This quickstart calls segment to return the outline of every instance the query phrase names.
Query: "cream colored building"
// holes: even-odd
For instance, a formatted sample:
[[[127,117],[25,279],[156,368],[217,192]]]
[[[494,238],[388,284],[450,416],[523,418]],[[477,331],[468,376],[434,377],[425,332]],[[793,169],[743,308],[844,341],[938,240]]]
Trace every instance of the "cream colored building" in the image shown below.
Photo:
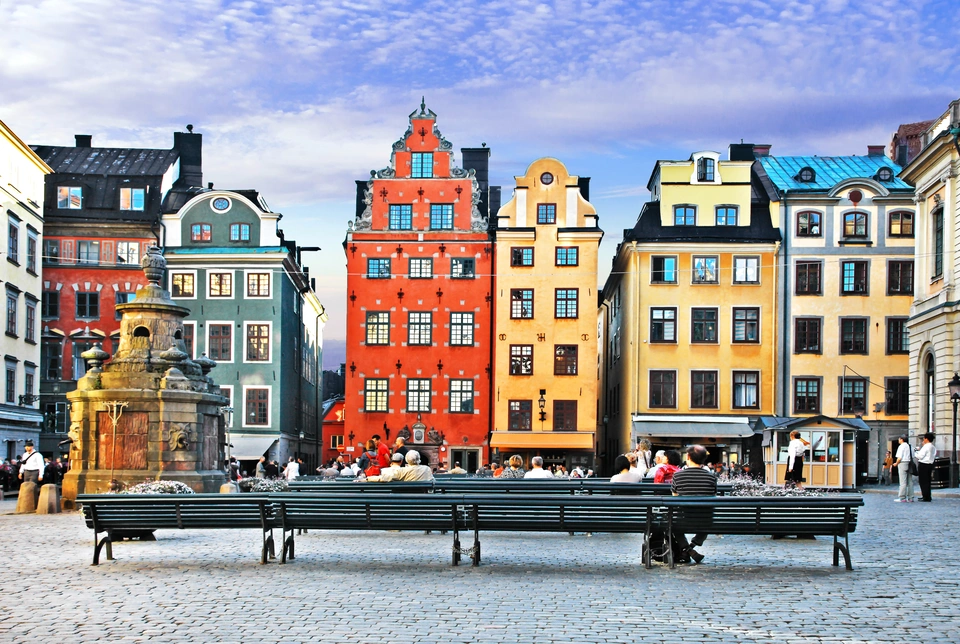
[[[563,163],[548,157],[532,162],[524,176],[517,177],[513,198],[500,209],[495,234],[494,416],[491,446],[499,451],[501,460],[515,453],[529,461],[530,456],[541,455],[547,464],[592,467],[595,454],[597,394],[597,337],[596,320],[598,247],[603,234],[595,208],[587,201],[589,180],[569,174]]]
[[[42,291],[40,250],[43,221],[44,176],[52,171],[7,125],[0,121],[0,210],[5,218],[3,254],[7,261],[0,262],[0,276],[5,296],[3,313],[4,333],[0,338],[0,351],[5,359],[0,404],[0,459],[11,458],[22,453],[25,440],[31,439],[50,456],[50,447],[38,444],[43,417],[37,406],[40,360],[40,300]]]

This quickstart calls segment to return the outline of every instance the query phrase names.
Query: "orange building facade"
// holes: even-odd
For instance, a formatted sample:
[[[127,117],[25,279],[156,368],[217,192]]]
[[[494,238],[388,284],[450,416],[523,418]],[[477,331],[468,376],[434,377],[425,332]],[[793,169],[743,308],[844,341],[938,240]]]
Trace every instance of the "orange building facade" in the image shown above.
[[[408,131],[394,144],[389,166],[358,185],[357,219],[349,225],[344,245],[347,264],[347,371],[345,377],[344,430],[345,456],[358,457],[359,445],[375,434],[392,443],[400,435],[433,466],[458,462],[472,472],[489,458],[492,297],[492,248],[488,228],[490,203],[499,204],[499,193],[487,185],[488,148],[463,149],[464,169],[455,165],[453,147],[436,128],[436,114],[423,105],[410,115]]]

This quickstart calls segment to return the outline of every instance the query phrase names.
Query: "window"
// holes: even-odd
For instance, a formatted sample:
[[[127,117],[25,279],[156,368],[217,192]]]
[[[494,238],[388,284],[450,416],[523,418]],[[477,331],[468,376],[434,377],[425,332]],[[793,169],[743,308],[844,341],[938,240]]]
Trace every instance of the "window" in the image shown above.
[[[139,242],[119,241],[117,243],[116,264],[123,264],[133,266],[139,266],[140,259],[139,252]]]
[[[191,226],[191,241],[196,242],[210,242],[212,239],[212,226],[208,223],[196,223]]]
[[[145,188],[120,188],[120,210],[127,211],[144,211],[145,207]]]
[[[674,222],[676,226],[694,226],[696,223],[696,208],[693,206],[674,206]]]
[[[537,224],[556,224],[556,204],[538,204],[537,209]]]
[[[433,277],[433,260],[429,258],[411,258],[409,261],[409,277],[412,279],[429,279]]]
[[[207,350],[209,358],[216,361],[232,362],[232,324],[227,324],[210,324]]]
[[[753,371],[733,371],[733,408],[759,408],[759,372]]]
[[[511,248],[511,266],[519,267],[530,266],[534,266],[534,249],[531,247],[516,248]]]
[[[389,345],[389,333],[390,329],[389,316],[389,312],[366,312],[366,339],[365,341],[367,345]]]
[[[183,327],[183,340],[186,352],[191,359],[196,358],[195,343],[195,336],[196,322],[184,322]]]
[[[389,279],[391,276],[391,260],[387,258],[369,258],[367,261],[367,278],[372,279]]]
[[[738,226],[738,207],[734,206],[721,206],[716,208],[716,226]]]
[[[407,412],[431,412],[431,383],[430,379],[414,379],[412,378],[407,380]]]
[[[411,178],[433,178],[433,153],[412,153],[411,158]]]
[[[452,312],[450,319],[450,344],[453,346],[473,346],[474,342],[474,313],[470,312],[458,313]]]
[[[25,303],[26,316],[25,317],[25,330],[24,335],[27,342],[35,343],[37,339],[36,330],[37,326],[36,301],[27,299]]]
[[[337,435],[330,435],[330,449],[332,450],[343,451],[344,443],[344,437],[341,433]]]
[[[60,246],[60,240],[44,240],[43,245],[43,262],[51,264],[59,264]]]
[[[192,273],[171,273],[171,293],[172,297],[180,297],[191,298],[195,297],[195,275]]]
[[[451,379],[449,395],[450,399],[450,413],[473,413],[474,409],[474,400],[473,381],[468,379]]]
[[[13,262],[19,263],[19,225],[14,220],[10,220],[8,227],[8,259]]]
[[[95,292],[76,292],[76,317],[87,319],[99,319],[99,293]]]
[[[58,209],[82,209],[82,188],[73,186],[60,186],[58,189]]]
[[[649,407],[670,408],[675,407],[676,401],[676,372],[672,371],[650,371],[650,378]]]
[[[888,415],[905,415],[909,413],[909,378],[887,378],[885,383],[886,387],[886,404],[885,413]]]
[[[797,222],[796,235],[799,237],[819,237],[822,235],[821,218],[821,213],[810,211],[797,213]]]
[[[842,414],[863,414],[866,409],[866,380],[862,378],[848,378],[841,378],[841,383]]]
[[[816,174],[814,170],[810,167],[804,167],[798,172],[797,178],[800,182],[805,183],[810,183],[816,181]]]
[[[914,213],[907,211],[894,211],[889,214],[888,236],[893,237],[903,237],[910,238],[914,237]]]
[[[532,360],[533,350],[533,345],[510,345],[510,367],[509,371],[510,375],[533,375],[533,364]]]
[[[458,279],[473,279],[475,276],[475,259],[471,258],[451,258],[451,278]]]
[[[555,262],[556,266],[577,266],[579,263],[579,251],[578,247],[557,247]]]
[[[867,328],[868,320],[865,318],[840,318],[841,330],[841,339],[840,354],[867,354]]]
[[[247,346],[246,359],[249,362],[270,362],[270,324],[247,323],[246,327],[246,342]]]
[[[795,353],[810,353],[819,354],[822,350],[821,344],[822,326],[822,320],[819,318],[797,318],[795,321]]]
[[[532,427],[532,400],[509,400],[509,430],[514,431],[530,431]]]
[[[131,302],[136,298],[136,294],[133,292],[115,292],[115,305],[124,304]],[[122,319],[122,311],[115,309],[115,317],[118,321]]]
[[[943,276],[944,251],[944,212],[943,208],[938,208],[933,214],[933,245],[934,249],[933,278],[939,278]]]
[[[672,256],[668,257],[658,257],[656,256],[651,258],[651,283],[677,283],[677,258]]]
[[[34,368],[29,367],[25,367],[24,382],[24,392],[26,395],[30,395],[34,394],[35,388],[35,375]],[[33,402],[28,404],[32,406]]]
[[[408,204],[389,205],[389,220],[388,225],[390,230],[412,230],[412,205]]]
[[[249,388],[245,390],[245,425],[256,426],[265,426],[269,424],[269,389],[263,388]]]
[[[246,279],[247,285],[246,294],[247,298],[270,297],[270,273],[246,273]]]
[[[697,175],[698,181],[702,181],[713,182],[715,179],[715,159],[703,157],[697,160]]]
[[[553,400],[553,431],[577,431],[577,400]]]
[[[798,261],[796,265],[796,287],[795,291],[797,295],[818,295],[822,293],[821,270],[821,262],[817,261]]]
[[[533,289],[511,289],[511,319],[532,319],[534,310],[534,293]]]
[[[676,308],[651,308],[651,321],[650,342],[655,343],[669,343],[676,342]]]
[[[913,282],[914,262],[911,260],[896,260],[888,263],[887,295],[913,295]]]
[[[691,371],[691,408],[718,408],[718,372],[714,371]]]
[[[555,289],[555,317],[559,319],[578,318],[578,293],[579,289]]]
[[[48,380],[61,380],[61,346],[59,342],[44,342],[41,346],[41,363],[42,367],[41,378]]]
[[[453,204],[431,204],[430,209],[430,230],[449,230],[453,229]]]
[[[909,338],[907,328],[907,318],[903,317],[901,318],[887,318],[887,339],[886,354],[909,354]]]
[[[364,411],[369,412],[388,412],[387,402],[388,398],[388,379],[369,378],[365,379],[364,402]]]
[[[843,237],[867,237],[867,213],[863,212],[855,211],[846,213],[843,215]]]
[[[230,225],[229,232],[229,238],[231,242],[250,242],[250,224],[244,223],[234,223]]]
[[[733,308],[733,343],[760,343],[759,322],[759,308],[752,307],[750,308]]]
[[[209,297],[216,298],[232,298],[232,282],[233,272],[228,272],[224,273],[220,272],[212,272],[208,274],[208,291]]]
[[[83,353],[93,348],[93,344],[89,342],[80,342],[76,341],[72,343],[72,376],[73,380],[78,380],[84,376],[87,370],[87,365],[86,361],[82,356]]]
[[[432,342],[432,312],[408,312],[408,344],[412,346],[422,345],[429,346]]]
[[[737,284],[752,283],[759,283],[759,257],[734,257],[734,276],[733,283]]]
[[[794,413],[819,413],[820,409],[820,378],[796,378],[794,381]]]
[[[81,240],[77,242],[77,264],[99,264],[99,241],[87,241]]]
[[[14,404],[16,401],[16,363],[6,362],[5,402],[9,404]]]
[[[841,294],[846,295],[867,295],[867,281],[868,266],[867,261],[845,261],[841,262],[842,281],[841,290]]]
[[[59,291],[44,291],[42,294],[41,306],[42,304],[41,314],[44,319],[54,319],[59,317],[59,313],[60,295]]]
[[[554,375],[577,375],[578,371],[578,345],[555,345],[554,353],[555,357],[554,362]]]
[[[17,336],[18,301],[18,294],[11,292],[7,292],[6,301],[6,335]]]
[[[691,313],[692,320],[691,341],[694,343],[718,343],[718,309],[714,308],[692,308]]]
[[[697,284],[714,284],[718,283],[718,258],[714,256],[693,256],[693,266],[692,283]]]

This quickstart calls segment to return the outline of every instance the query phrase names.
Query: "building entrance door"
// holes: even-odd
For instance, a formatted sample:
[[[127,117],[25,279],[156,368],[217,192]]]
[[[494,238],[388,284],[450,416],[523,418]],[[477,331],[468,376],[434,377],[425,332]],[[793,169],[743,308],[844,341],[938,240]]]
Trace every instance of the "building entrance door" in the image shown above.
[[[474,474],[480,468],[480,450],[476,449],[450,449],[451,459],[450,468],[454,467],[455,463],[459,462],[462,468],[466,470],[469,474]]]

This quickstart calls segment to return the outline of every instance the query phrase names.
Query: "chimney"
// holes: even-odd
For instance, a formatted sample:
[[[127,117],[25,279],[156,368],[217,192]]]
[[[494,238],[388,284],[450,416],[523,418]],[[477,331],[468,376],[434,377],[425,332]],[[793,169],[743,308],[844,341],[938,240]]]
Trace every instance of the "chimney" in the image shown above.
[[[474,170],[478,185],[480,196],[478,207],[481,213],[489,217],[490,213],[489,186],[489,158],[492,151],[484,145],[482,148],[461,148],[464,170]]]
[[[589,193],[590,177],[578,177],[578,184],[580,192],[585,201],[589,201]]]
[[[753,153],[755,158],[766,157],[770,155],[770,151],[772,146],[769,144],[757,144],[753,146]]]
[[[754,145],[749,143],[735,143],[728,146],[728,159],[731,161],[754,161]]]
[[[202,188],[202,134],[192,133],[192,127],[190,132],[174,132],[174,149],[179,151],[180,175],[176,182],[179,187],[189,187]]]
[[[88,148],[92,147],[92,135],[76,134],[75,137],[75,147],[80,148]]]
[[[885,156],[885,145],[868,145],[867,148],[868,152],[868,156]]]

